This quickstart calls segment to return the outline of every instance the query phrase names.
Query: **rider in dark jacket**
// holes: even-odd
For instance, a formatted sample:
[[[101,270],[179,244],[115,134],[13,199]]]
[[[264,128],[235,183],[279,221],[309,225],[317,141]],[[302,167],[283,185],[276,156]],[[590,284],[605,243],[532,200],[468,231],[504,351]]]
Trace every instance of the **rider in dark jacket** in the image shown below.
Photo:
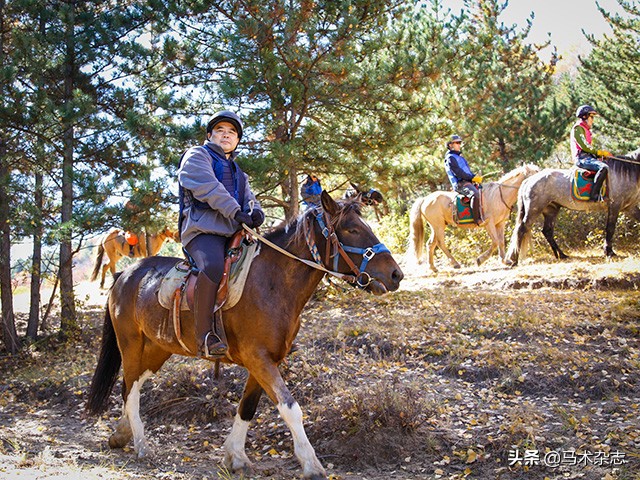
[[[461,151],[462,145],[462,138],[458,135],[453,135],[446,145],[448,150],[445,156],[445,168],[454,191],[470,198],[473,217],[476,224],[480,225],[483,220],[481,215],[480,206],[480,193],[477,185],[482,184],[483,177],[473,173],[470,168],[467,161],[462,155]]]
[[[226,242],[243,224],[255,228],[263,223],[265,216],[250,187],[247,174],[243,172],[234,160],[237,154],[236,150],[243,133],[242,120],[232,111],[220,111],[207,124],[205,144],[191,148],[183,155],[178,173],[181,201],[184,206],[179,223],[182,242],[186,251],[194,260],[199,270],[195,285],[194,308],[199,355],[205,358],[214,358],[224,354],[228,347],[212,330],[213,314],[218,288],[223,275]]]

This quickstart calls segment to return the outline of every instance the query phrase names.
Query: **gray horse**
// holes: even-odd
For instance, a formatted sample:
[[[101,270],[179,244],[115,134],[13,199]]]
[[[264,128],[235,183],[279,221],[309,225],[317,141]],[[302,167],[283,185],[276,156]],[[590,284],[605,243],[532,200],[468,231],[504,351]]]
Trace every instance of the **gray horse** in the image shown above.
[[[575,200],[571,193],[571,180],[574,169],[546,169],[526,179],[519,189],[517,221],[504,262],[513,266],[526,255],[531,235],[531,227],[541,213],[544,218],[543,233],[551,247],[555,257],[563,259],[568,257],[559,247],[554,238],[554,229],[557,216],[561,207],[579,211],[597,211],[608,210],[604,251],[606,256],[614,256],[612,241],[618,217],[621,212],[627,212],[640,222],[640,148],[620,160],[613,158],[606,159],[609,166],[609,199],[604,202],[592,202]]]

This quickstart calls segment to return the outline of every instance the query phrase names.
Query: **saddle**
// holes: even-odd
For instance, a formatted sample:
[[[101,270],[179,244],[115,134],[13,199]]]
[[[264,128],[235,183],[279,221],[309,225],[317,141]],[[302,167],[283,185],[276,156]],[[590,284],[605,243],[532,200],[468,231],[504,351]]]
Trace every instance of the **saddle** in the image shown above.
[[[222,320],[222,311],[230,309],[237,304],[240,299],[252,261],[259,252],[258,243],[253,241],[249,244],[244,238],[244,232],[240,231],[235,234],[228,243],[225,259],[223,276],[218,289],[214,311],[214,326],[215,332],[226,344],[226,337]],[[198,270],[186,260],[181,260],[169,270],[161,281],[156,294],[161,306],[172,312],[173,324],[177,339],[184,349],[189,351],[182,340],[181,311],[189,311],[193,309],[195,284]]]
[[[457,194],[453,203],[452,209],[453,211],[453,220],[458,225],[474,224],[473,212],[470,204],[471,198],[461,194]],[[481,218],[484,218],[482,198],[482,194],[480,194],[480,208]]]
[[[580,201],[590,201],[590,194],[594,184],[594,179],[596,172],[576,167],[573,172],[571,180],[571,194],[574,199]],[[603,184],[601,191],[601,196],[604,198],[608,197],[607,180]]]

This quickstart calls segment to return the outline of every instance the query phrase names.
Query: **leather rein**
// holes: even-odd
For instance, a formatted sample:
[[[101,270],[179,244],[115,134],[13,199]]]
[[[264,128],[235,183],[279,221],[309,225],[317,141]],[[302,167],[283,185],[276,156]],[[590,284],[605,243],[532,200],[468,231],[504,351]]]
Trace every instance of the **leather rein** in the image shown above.
[[[271,242],[254,230],[243,224],[244,229],[267,245],[283,254],[321,271],[362,288],[367,287],[374,278],[365,270],[370,260],[378,253],[391,253],[385,245],[381,243],[368,247],[363,248],[344,245],[339,241],[329,215],[324,209],[316,209],[314,215],[305,217],[310,220],[309,224],[304,224],[305,240],[312,256],[314,261],[300,258]],[[323,260],[312,234],[314,218],[318,222],[323,236],[326,240],[325,256],[326,260]],[[340,258],[344,260],[353,274],[345,274],[337,271]],[[346,252],[362,255],[362,262],[358,268]],[[331,263],[333,257],[333,271],[326,266]]]

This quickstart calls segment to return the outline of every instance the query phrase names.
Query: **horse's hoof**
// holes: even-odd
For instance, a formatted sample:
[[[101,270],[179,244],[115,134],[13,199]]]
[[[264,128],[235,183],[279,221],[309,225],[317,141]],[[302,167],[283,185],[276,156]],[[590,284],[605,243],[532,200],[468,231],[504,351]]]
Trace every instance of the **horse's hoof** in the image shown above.
[[[232,455],[226,452],[223,462],[224,466],[228,469],[233,473],[240,473],[245,476],[249,475],[251,472],[253,467],[251,462],[245,454],[240,455]]]
[[[142,459],[148,457],[152,455],[152,451],[147,444],[145,440],[135,447],[136,454],[138,459]]]
[[[461,265],[459,264],[454,264],[453,267],[455,269],[460,269],[461,267]]]
[[[318,474],[314,474],[308,477],[303,477],[311,480],[325,480],[327,479],[326,475]]]

